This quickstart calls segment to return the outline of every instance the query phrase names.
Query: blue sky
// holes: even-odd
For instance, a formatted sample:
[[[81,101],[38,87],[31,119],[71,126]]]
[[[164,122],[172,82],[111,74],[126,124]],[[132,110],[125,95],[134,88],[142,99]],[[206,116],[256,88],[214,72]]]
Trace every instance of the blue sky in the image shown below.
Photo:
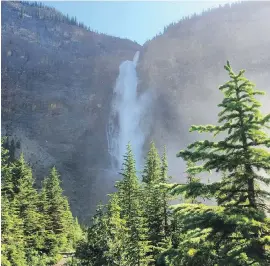
[[[44,4],[54,7],[63,13],[72,16],[76,16],[78,21],[82,22],[86,25],[97,31],[118,37],[127,38],[142,44],[153,37],[160,32],[162,32],[164,27],[172,22],[178,21],[184,16],[190,15],[194,13],[199,13],[205,9],[218,6],[220,4],[233,1],[213,1],[209,2],[197,1],[173,2],[157,2],[149,1],[143,2],[121,1],[117,2],[93,1],[47,1],[43,1]]]

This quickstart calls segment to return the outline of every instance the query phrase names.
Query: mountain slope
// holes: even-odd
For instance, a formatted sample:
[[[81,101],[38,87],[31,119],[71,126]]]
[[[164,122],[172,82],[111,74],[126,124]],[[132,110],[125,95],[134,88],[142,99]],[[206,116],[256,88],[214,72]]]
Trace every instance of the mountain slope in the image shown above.
[[[113,87],[118,74],[119,65],[124,60],[131,59],[141,47],[134,42],[88,31],[81,27],[56,20],[63,15],[52,8],[30,6],[17,2],[2,2],[2,128],[8,135],[12,135],[21,141],[21,150],[34,167],[36,175],[42,178],[47,172],[49,167],[55,164],[62,174],[64,188],[71,201],[71,205],[76,215],[88,212],[90,201],[95,197],[88,192],[98,172],[88,169],[105,167],[107,160],[107,145],[105,128],[109,111]]]
[[[175,24],[168,26],[164,33],[144,45],[139,66],[139,75],[141,79],[140,89],[153,88],[157,94],[156,106],[153,108],[154,122],[151,136],[160,146],[164,144],[168,145],[172,174],[179,176],[179,167],[180,159],[175,159],[175,154],[182,148],[186,146],[188,142],[196,137],[187,132],[191,124],[215,123],[217,119],[217,105],[222,98],[222,94],[217,87],[229,79],[223,67],[229,59],[234,70],[246,69],[246,76],[256,83],[259,89],[269,92],[267,96],[262,97],[264,111],[269,113],[270,91],[270,34],[270,2],[242,2],[214,9],[181,21]]]
[[[182,178],[183,166],[181,160],[175,158],[175,153],[196,137],[188,133],[189,125],[196,123],[211,123],[216,121],[217,106],[222,96],[217,87],[228,79],[222,66],[229,60],[236,71],[243,68],[247,70],[246,75],[257,84],[259,88],[268,92],[268,96],[263,98],[265,112],[269,112],[270,92],[270,34],[270,2],[245,2],[215,9],[168,26],[164,33],[148,42],[142,47],[131,41],[89,31],[68,19],[54,9],[15,2],[2,2],[2,135],[10,135],[21,142],[21,148],[18,152],[23,151],[27,160],[33,165],[37,177],[42,178],[51,166],[56,165],[62,175],[64,189],[70,200],[74,215],[87,220],[87,216],[92,213],[97,202],[112,190],[115,174],[104,171],[108,166],[106,130],[113,88],[119,71],[119,66],[122,61],[132,59],[137,50],[141,51],[138,70],[140,92],[151,88],[156,95],[152,113],[152,131],[148,138],[154,139],[159,147],[166,144],[171,172],[178,180]]]

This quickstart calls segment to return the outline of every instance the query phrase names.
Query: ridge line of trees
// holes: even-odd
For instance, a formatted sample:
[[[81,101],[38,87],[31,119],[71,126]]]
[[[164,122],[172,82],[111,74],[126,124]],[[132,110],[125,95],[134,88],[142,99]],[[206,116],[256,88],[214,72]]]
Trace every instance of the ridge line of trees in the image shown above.
[[[113,36],[108,34],[102,33],[97,30],[92,29],[91,27],[86,25],[82,22],[78,21],[77,17],[75,16],[71,16],[67,14],[66,15],[60,12],[54,8],[43,4],[44,3],[33,1],[34,2],[28,1],[19,1],[21,5],[21,7],[19,11],[19,15],[21,19],[23,18],[26,13],[25,7],[31,7],[34,9],[32,10],[27,10],[27,14],[28,14],[36,18],[46,20],[50,20],[56,22],[67,23],[67,24],[76,26],[85,30],[91,32],[98,34],[98,35],[107,36],[114,39],[121,39],[130,41],[135,43],[138,44],[136,41],[132,41],[127,38]]]
[[[9,151],[5,148],[6,144],[3,138],[1,150],[1,252],[1,265],[6,266],[28,266],[26,265],[36,266],[51,265],[57,262],[61,257],[60,252],[67,251],[71,251],[75,249],[78,241],[82,238],[82,231],[77,219],[72,216],[67,198],[63,195],[63,191],[60,185],[60,178],[56,168],[52,168],[50,174],[43,180],[40,192],[35,187],[35,181],[32,175],[32,171],[28,164],[26,163],[22,153],[19,159],[10,156]]]

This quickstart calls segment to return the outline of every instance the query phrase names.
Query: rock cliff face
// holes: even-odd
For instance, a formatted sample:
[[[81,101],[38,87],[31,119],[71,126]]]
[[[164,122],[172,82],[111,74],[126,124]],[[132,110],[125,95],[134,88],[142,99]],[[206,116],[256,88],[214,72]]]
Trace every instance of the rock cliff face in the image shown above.
[[[34,167],[36,176],[43,178],[47,173],[49,167],[56,165],[62,175],[64,189],[70,200],[72,208],[77,216],[88,212],[89,206],[97,204],[93,199],[96,188],[91,192],[97,173],[94,169],[106,168],[107,160],[106,124],[108,117],[113,88],[118,75],[120,63],[124,60],[132,59],[136,51],[142,49],[139,45],[130,41],[88,31],[80,27],[63,22],[56,21],[50,17],[61,17],[62,15],[53,9],[23,5],[18,2],[2,2],[2,134],[12,135],[21,142],[21,149],[24,153],[26,158]],[[107,194],[102,189],[98,194]]]
[[[119,66],[122,61],[132,59],[136,51],[141,51],[138,69],[141,90],[153,89],[156,95],[153,111],[152,133],[147,137],[155,139],[159,147],[165,143],[168,147],[170,166],[174,175],[181,175],[180,159],[175,159],[175,153],[195,137],[188,135],[188,127],[194,123],[210,123],[216,120],[216,106],[223,95],[217,89],[227,78],[223,66],[228,58],[236,71],[244,67],[247,71],[247,77],[254,81],[260,89],[268,91],[269,95],[264,98],[264,103],[270,102],[270,34],[270,3],[243,3],[216,9],[169,26],[163,34],[146,43],[143,47],[131,41],[93,32],[69,23],[61,14],[51,8],[30,6],[16,2],[2,2],[2,135],[8,134],[21,142],[21,150],[34,169],[35,175],[40,178],[47,174],[49,167],[56,165],[62,176],[64,189],[69,198],[74,214],[86,220],[89,214],[93,211],[98,200],[111,190],[114,176],[110,177],[99,169],[107,168],[109,159],[107,152],[106,129],[112,96],[112,92],[119,70]],[[270,112],[270,106],[265,105],[265,111]]]

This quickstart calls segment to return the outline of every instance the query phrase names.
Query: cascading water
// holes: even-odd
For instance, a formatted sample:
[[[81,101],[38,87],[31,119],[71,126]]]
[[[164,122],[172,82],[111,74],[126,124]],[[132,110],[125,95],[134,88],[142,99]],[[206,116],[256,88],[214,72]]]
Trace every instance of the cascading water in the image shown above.
[[[116,170],[120,170],[123,162],[123,156],[126,152],[126,146],[129,142],[131,143],[136,162],[137,170],[141,170],[142,164],[143,148],[146,132],[142,128],[141,119],[146,109],[146,106],[149,106],[151,97],[147,92],[139,96],[137,92],[137,77],[136,68],[139,57],[139,52],[136,52],[132,61],[124,61],[119,68],[119,73],[114,90],[113,97],[112,106],[107,129],[108,151],[111,157],[112,168]]]

